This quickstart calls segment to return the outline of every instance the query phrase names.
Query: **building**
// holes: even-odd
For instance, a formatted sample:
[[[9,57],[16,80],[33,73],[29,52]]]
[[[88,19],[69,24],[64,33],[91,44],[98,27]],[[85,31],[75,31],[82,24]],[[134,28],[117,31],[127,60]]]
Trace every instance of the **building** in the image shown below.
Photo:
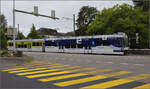
[[[13,27],[9,27],[8,29],[7,27],[7,30],[5,34],[8,38],[13,39],[13,30],[14,32]],[[17,37],[17,28],[15,28],[15,37]]]
[[[47,38],[51,38],[60,36],[60,34],[56,31],[58,30],[47,28],[41,28],[37,30],[37,31],[40,36],[43,36]]]

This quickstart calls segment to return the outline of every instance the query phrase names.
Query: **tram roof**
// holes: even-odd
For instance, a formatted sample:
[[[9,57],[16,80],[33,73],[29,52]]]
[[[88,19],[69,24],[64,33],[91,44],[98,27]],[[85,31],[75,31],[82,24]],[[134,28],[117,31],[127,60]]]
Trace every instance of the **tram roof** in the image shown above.
[[[101,35],[89,36],[85,36],[71,37],[63,37],[53,38],[39,39],[32,39],[18,40],[15,41],[37,41],[50,40],[55,40],[68,39],[78,39],[91,38],[104,38],[102,37],[107,38],[115,37],[115,38],[119,37],[123,37],[127,38],[128,37],[124,34],[125,35],[119,34],[114,34],[112,35]],[[14,40],[10,40],[7,42],[11,42]]]

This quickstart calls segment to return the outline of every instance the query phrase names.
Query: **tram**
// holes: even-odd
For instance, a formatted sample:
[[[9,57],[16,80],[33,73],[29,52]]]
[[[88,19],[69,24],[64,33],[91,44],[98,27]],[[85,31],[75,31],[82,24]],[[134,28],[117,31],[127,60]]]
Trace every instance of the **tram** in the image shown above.
[[[17,40],[15,42],[16,50],[20,51],[41,52],[58,52],[64,53],[62,52],[69,53],[78,53],[95,54],[124,54],[125,50],[128,50],[128,37],[124,34],[114,34],[112,35],[104,35],[88,36],[70,37],[53,38],[41,39],[35,39]],[[14,41],[10,40],[8,42],[8,50],[13,50],[13,42]]]

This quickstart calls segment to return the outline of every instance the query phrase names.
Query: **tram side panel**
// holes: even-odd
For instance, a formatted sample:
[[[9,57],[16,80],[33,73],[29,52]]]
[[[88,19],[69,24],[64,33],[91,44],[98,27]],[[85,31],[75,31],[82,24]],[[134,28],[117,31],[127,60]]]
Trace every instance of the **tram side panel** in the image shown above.
[[[31,41],[31,45],[30,43],[31,49],[29,46],[28,51],[38,52],[42,52],[42,50],[43,46],[42,48],[43,44],[42,45],[43,41]]]
[[[116,47],[118,46],[114,45],[114,39],[112,38],[103,39],[101,38],[94,38],[92,41],[92,53],[101,54],[122,54],[124,53],[120,51],[121,49],[121,47]],[[116,50],[118,51],[113,51]],[[116,44],[118,44],[117,42]]]
[[[45,43],[45,52],[59,52],[59,50],[58,41],[56,40],[46,40]]]
[[[84,53],[84,48],[83,44],[82,39],[65,39],[64,41],[63,39],[64,52],[69,53]]]

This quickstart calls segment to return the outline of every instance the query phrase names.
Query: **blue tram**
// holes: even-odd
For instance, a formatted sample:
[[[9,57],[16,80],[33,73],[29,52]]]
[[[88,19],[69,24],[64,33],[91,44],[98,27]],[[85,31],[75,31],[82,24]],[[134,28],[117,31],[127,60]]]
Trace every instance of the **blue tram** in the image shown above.
[[[16,50],[25,51],[32,51],[49,52],[58,52],[75,53],[83,53],[100,54],[124,54],[124,51],[128,49],[128,39],[126,35],[120,34],[116,34],[114,35],[104,35],[90,36],[72,37],[53,38],[43,39],[38,39],[20,40],[16,40],[15,44],[16,46]],[[11,50],[13,49],[13,43],[12,41],[8,41],[8,49]],[[22,46],[19,46],[20,45]]]

